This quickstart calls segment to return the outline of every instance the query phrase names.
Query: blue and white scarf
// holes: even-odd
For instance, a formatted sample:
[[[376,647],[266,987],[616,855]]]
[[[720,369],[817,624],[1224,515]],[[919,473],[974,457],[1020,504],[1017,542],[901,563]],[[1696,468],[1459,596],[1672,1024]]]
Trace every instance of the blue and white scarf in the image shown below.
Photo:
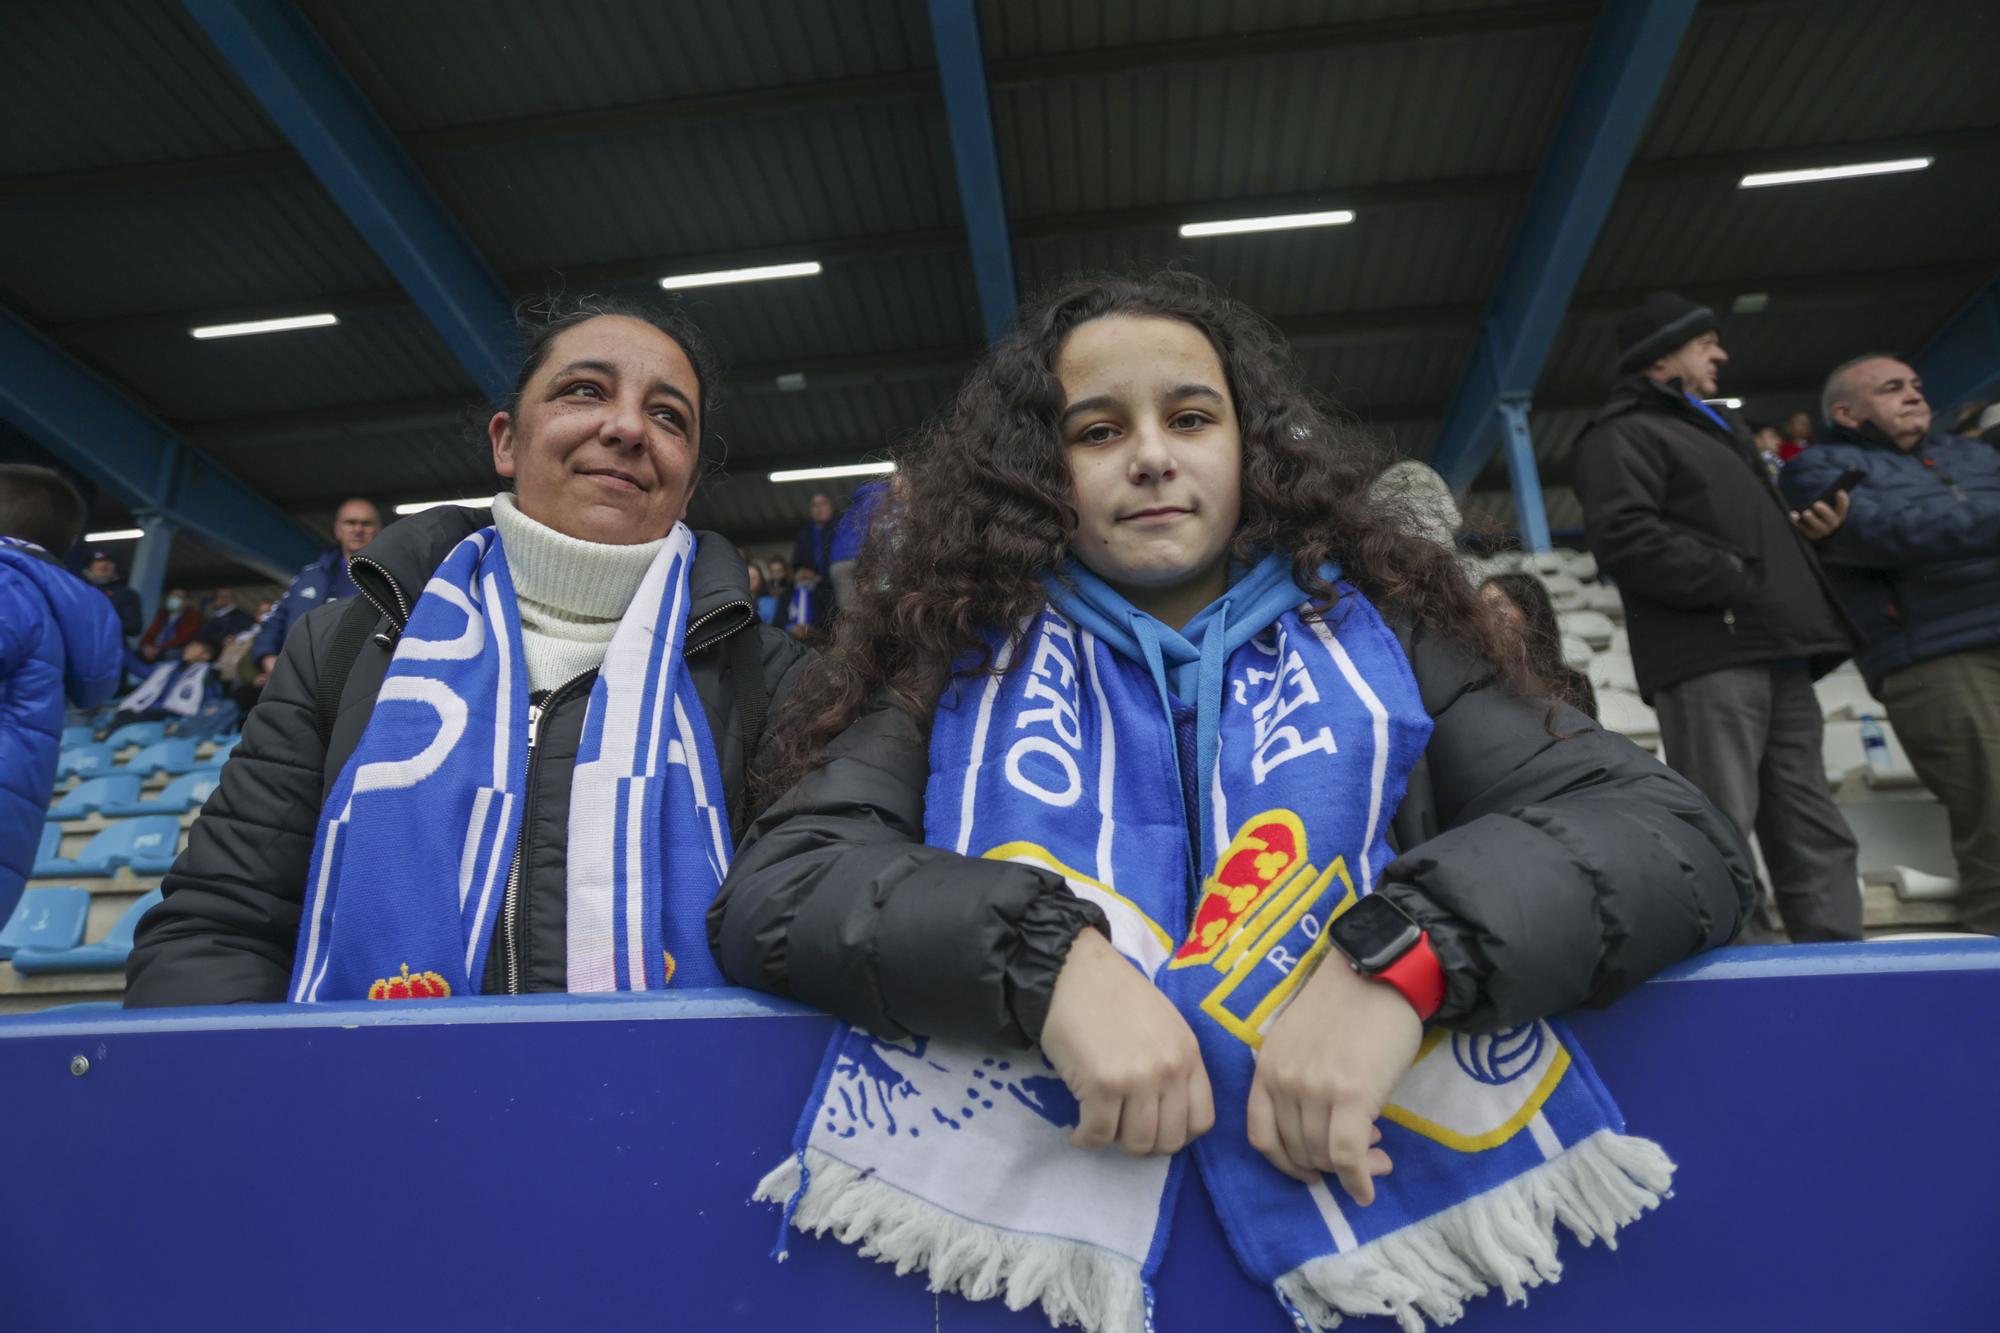
[[[1382,1145],[1397,1165],[1367,1210],[1277,1172],[1248,1144],[1246,1102],[1263,1033],[1330,947],[1325,925],[1373,888],[1392,855],[1386,832],[1432,727],[1402,648],[1366,599],[1348,587],[1326,621],[1289,610],[1227,658],[1202,841],[1220,849],[1196,892],[1165,681],[1051,606],[997,650],[1002,675],[960,677],[935,713],[925,841],[961,852],[1046,867],[1107,914],[1113,943],[1170,997],[1195,1031],[1216,1098],[1216,1126],[1191,1147],[1239,1261],[1305,1328],[1328,1329],[1352,1314],[1392,1314],[1409,1330],[1458,1317],[1464,1300],[1498,1284],[1511,1299],[1559,1274],[1553,1225],[1559,1218],[1582,1239],[1606,1238],[1660,1199],[1673,1169],[1656,1145],[1623,1136],[1619,1112],[1580,1056],[1545,1021],[1477,1037],[1433,1028],[1381,1117]],[[927,1271],[933,1289],[1041,1306],[1053,1321],[1121,1332],[1151,1327],[1151,1276],[1161,1261],[1181,1160],[1070,1147],[1078,1106],[1040,1052],[981,1050],[939,1040],[888,1041],[846,1028],[833,1041],[800,1127],[796,1153],[759,1185],[803,1231],[832,1233],[882,1261]]]
[[[198,714],[207,695],[209,664],[204,662],[189,663],[170,661],[157,664],[143,682],[119,703],[117,711],[135,713],[153,709],[188,717]]]
[[[531,708],[515,592],[499,534],[490,527],[466,537],[435,571],[399,640],[367,728],[323,806],[289,995],[293,1002],[477,994],[520,840],[530,749]],[[593,686],[572,779],[567,856],[567,985],[572,993],[722,984],[705,941],[705,914],[730,863],[729,825],[723,788],[702,706],[682,659],[695,537],[678,524],[651,565],[616,631]]]

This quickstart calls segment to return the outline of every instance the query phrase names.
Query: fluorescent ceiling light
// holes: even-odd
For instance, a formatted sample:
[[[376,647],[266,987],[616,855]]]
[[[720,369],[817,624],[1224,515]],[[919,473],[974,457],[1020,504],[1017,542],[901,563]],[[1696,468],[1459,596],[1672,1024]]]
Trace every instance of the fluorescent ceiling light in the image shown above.
[[[1743,405],[1743,399],[1735,397],[1717,398],[1701,400],[1706,404],[1723,406],[1735,410],[1740,410]]]
[[[793,263],[667,276],[660,279],[660,285],[668,291],[784,278],[819,275],[823,267],[816,260]]]
[[[793,482],[848,477],[890,474],[896,472],[896,463],[888,461],[847,465],[774,471],[768,474],[768,480],[773,483]]]
[[[1932,156],[1919,157],[1818,168],[1757,173],[1744,176],[1739,183],[1739,188],[1754,188],[1908,172],[1926,169],[1935,161]]]
[[[483,496],[457,499],[448,499],[400,504],[394,507],[396,514],[400,516],[418,513],[432,508],[444,506],[458,506],[470,508],[486,508],[493,504],[493,496]]]
[[[88,543],[111,542],[138,539],[144,536],[144,529],[133,528],[130,529],[111,530],[86,534],[84,540]]]
[[[1327,211],[1244,218],[1182,224],[1178,234],[1185,238],[1217,236],[1347,224],[1354,222],[1355,214],[1348,210]]]
[[[195,327],[189,331],[197,339],[213,339],[337,325],[339,321],[332,312],[291,317]]]

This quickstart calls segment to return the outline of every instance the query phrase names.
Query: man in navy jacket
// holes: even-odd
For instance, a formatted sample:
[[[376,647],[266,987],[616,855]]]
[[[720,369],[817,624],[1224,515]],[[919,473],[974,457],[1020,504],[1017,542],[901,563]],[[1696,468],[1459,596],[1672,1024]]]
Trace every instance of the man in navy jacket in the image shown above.
[[[2000,934],[2000,452],[1985,444],[1936,432],[1918,374],[1894,355],[1872,354],[1849,361],[1831,373],[1823,395],[1824,440],[1785,465],[1779,482],[1789,504],[1803,507],[1850,469],[1862,469],[1866,478],[1851,491],[1846,522],[1818,544],[1823,564],[1866,641],[1858,661],[1920,777],[1948,808],[1961,884],[1962,920],[1968,929]]]
[[[315,608],[356,594],[357,588],[349,575],[348,562],[379,534],[382,525],[378,508],[367,499],[355,498],[345,501],[337,510],[334,524],[336,544],[299,573],[274,611],[263,623],[252,650],[263,672],[257,682],[261,687],[277,659],[292,626]]]

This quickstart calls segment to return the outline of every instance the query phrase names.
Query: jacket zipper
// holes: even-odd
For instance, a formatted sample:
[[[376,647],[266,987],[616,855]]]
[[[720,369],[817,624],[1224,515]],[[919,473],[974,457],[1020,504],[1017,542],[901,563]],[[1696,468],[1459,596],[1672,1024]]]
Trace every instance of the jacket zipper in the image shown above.
[[[689,625],[684,635],[683,657],[689,656],[706,648],[755,623],[755,608],[749,601],[737,601],[724,604],[701,616]],[[719,618],[732,612],[750,617],[749,623],[733,624],[707,640],[696,641],[698,632]]]
[[[578,684],[595,676],[596,670],[592,669],[575,676],[544,696],[540,703],[531,703],[528,716],[527,763],[522,798],[522,823],[504,894],[500,927],[503,967],[507,995],[521,995],[522,950],[521,946],[521,922],[522,876],[531,844],[532,820],[529,812],[535,785],[539,726],[556,705],[569,695]]]
[[[397,636],[406,627],[412,609],[405,594],[393,576],[377,562],[359,556],[349,559],[351,580],[353,566],[362,566],[374,572],[387,586],[396,604],[396,610],[386,607],[358,580],[353,581],[359,594],[394,626]],[[394,647],[391,643],[384,643],[385,647]]]

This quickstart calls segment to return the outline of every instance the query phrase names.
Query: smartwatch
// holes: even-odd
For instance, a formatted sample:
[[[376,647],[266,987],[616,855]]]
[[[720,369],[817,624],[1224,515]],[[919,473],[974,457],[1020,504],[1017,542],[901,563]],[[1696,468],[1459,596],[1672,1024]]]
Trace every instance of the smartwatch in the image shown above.
[[[1361,898],[1327,927],[1331,942],[1362,976],[1387,983],[1404,995],[1422,1020],[1427,1021],[1443,1003],[1444,973],[1425,932],[1410,915],[1384,894],[1373,893]]]

